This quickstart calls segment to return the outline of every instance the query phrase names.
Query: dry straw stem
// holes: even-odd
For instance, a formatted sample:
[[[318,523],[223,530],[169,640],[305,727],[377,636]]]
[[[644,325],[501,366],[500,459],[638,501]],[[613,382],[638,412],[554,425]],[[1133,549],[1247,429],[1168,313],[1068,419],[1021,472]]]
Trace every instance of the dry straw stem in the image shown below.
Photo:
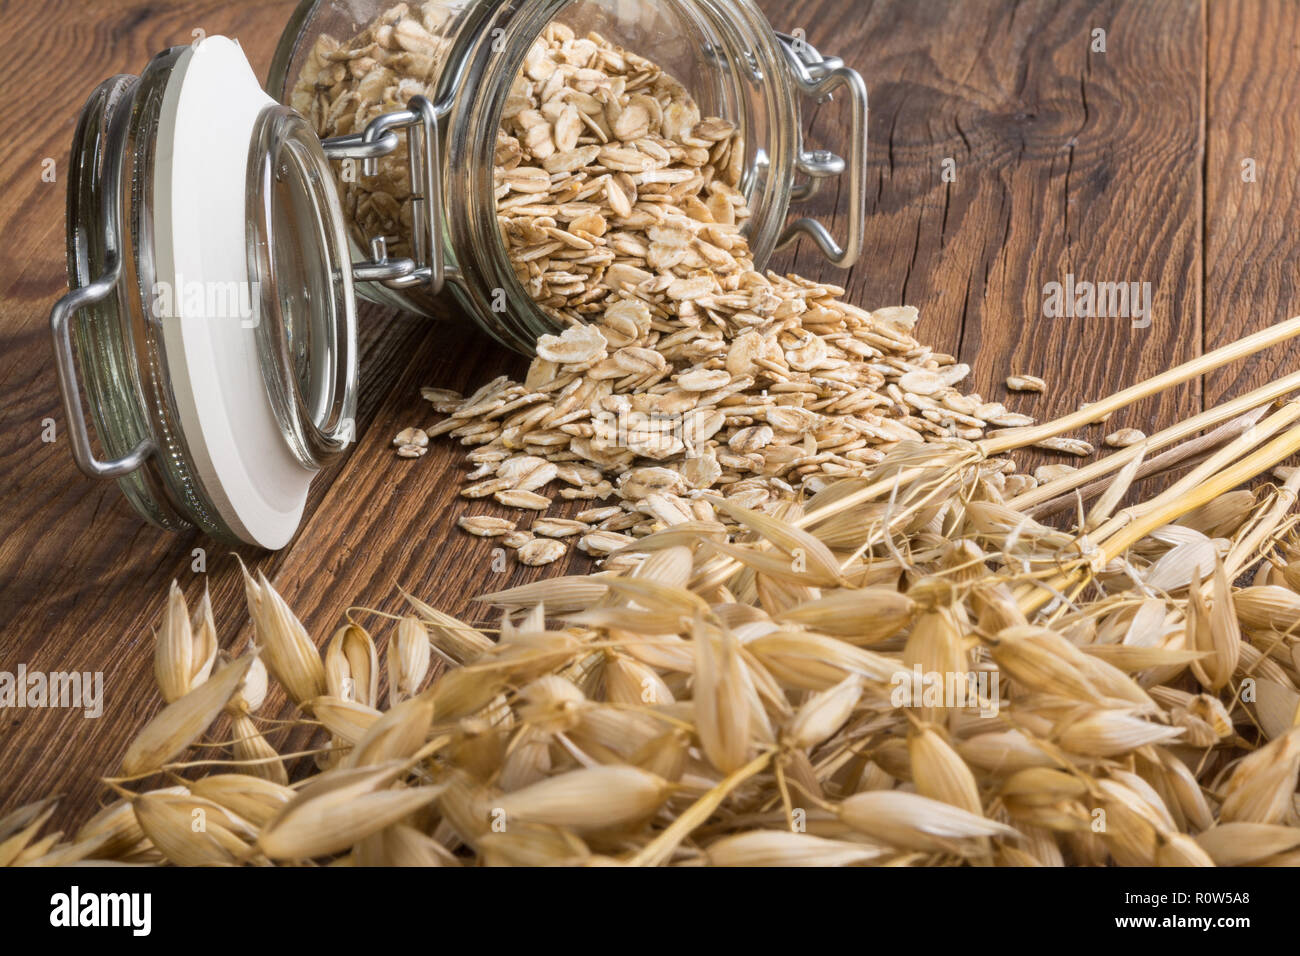
[[[1300,335],[1300,316],[1296,316],[1221,347],[1098,401],[1079,411],[1044,424],[1013,430],[993,438],[984,439],[976,443],[984,455],[993,456],[1018,448],[1024,448],[1051,437],[1057,436],[1098,421],[1135,402],[1202,375],[1228,364]]]
[[[1058,479],[1045,483],[1011,498],[1008,505],[1039,517],[1052,512],[1047,509],[1049,503],[1065,494],[1121,467],[1137,453],[1134,448],[1145,447],[1147,453],[1181,441],[1209,427],[1227,422],[1210,433],[1191,440],[1151,460],[1144,465],[1140,476],[1156,473],[1220,444],[1252,426],[1265,413],[1267,404],[1300,388],[1300,371],[1283,377],[1166,428],[1148,437],[1144,444],[1102,458]]]
[[[1165,493],[1152,500],[1131,523],[1120,529],[1101,546],[1103,558],[1108,561],[1159,527],[1213,500],[1263,473],[1300,450],[1300,427],[1291,429],[1230,467],[1216,473],[1198,484],[1186,483],[1182,498]],[[1292,405],[1286,412],[1288,419],[1294,419],[1300,406]],[[1268,419],[1258,427],[1264,429]]]
[[[1023,612],[1030,613],[1053,601],[1053,596],[1076,584],[1089,569],[1101,569],[1159,528],[1217,499],[1234,488],[1258,476],[1300,450],[1300,427],[1292,427],[1250,454],[1231,464],[1242,452],[1300,417],[1300,403],[1292,402],[1217,452],[1173,486],[1154,498],[1123,510],[1091,534],[1086,553],[1070,562],[1083,568],[1065,572],[1055,577],[1047,586],[1028,592],[1019,604]]]
[[[1147,439],[1012,498],[1007,503],[1039,520],[1074,507],[1078,500],[1088,501],[1112,487],[1114,480],[1099,477],[1129,468],[1137,461],[1132,478],[1138,480],[1166,472],[1186,462],[1196,460],[1251,428],[1267,411],[1267,405],[1262,405],[1205,434],[1184,442],[1159,455],[1148,457],[1153,449],[1167,443],[1160,440],[1166,432],[1159,432]],[[1300,387],[1299,378],[1295,387]]]
[[[1273,537],[1294,506],[1300,493],[1300,470],[1290,475],[1279,489],[1270,507],[1254,521],[1249,533],[1236,540],[1224,562],[1226,576],[1231,579],[1238,574],[1263,551],[1267,551]]]
[[[1125,509],[1093,532],[1094,539],[1103,540],[1122,527],[1136,525],[1151,530],[1159,525],[1146,526],[1141,523],[1147,515],[1165,515],[1171,505],[1189,504],[1185,511],[1174,514],[1159,523],[1162,524],[1217,498],[1219,494],[1199,496],[1195,493],[1208,481],[1222,480],[1222,474],[1228,465],[1242,458],[1245,453],[1259,445],[1300,419],[1300,401],[1292,401],[1219,449],[1203,462],[1156,497]],[[1226,487],[1225,491],[1267,469],[1290,454],[1286,451],[1276,460]],[[1145,531],[1137,537],[1146,536]]]

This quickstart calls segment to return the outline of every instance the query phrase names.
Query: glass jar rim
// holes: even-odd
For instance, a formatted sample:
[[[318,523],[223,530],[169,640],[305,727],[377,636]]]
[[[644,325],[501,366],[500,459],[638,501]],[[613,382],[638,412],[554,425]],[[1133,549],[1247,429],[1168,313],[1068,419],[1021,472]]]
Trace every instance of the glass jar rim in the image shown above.
[[[256,324],[261,372],[271,405],[287,442],[304,466],[319,468],[339,454],[353,439],[357,385],[356,314],[352,269],[341,209],[321,142],[304,118],[282,105],[268,105],[257,118],[249,150],[246,191],[248,218],[247,248],[250,280],[258,295],[259,319]],[[283,276],[287,261],[304,259],[301,275]],[[311,284],[309,289],[290,288],[289,279]]]
[[[152,333],[138,299],[125,284],[116,284],[84,305],[81,314],[69,313],[54,330],[61,381],[69,377],[61,365],[75,353],[80,364],[91,417],[108,463],[95,458],[84,433],[84,416],[79,434],[80,396],[64,387],[74,453],[83,470],[92,467],[105,476],[114,477],[132,507],[154,524],[176,531],[189,527],[191,522],[180,512],[157,457],[160,429],[155,417],[165,409],[145,399],[153,377],[145,374],[139,357],[157,353],[150,346]],[[67,196],[67,267],[70,295],[94,295],[98,277],[116,269],[120,276],[130,267],[125,221],[134,211],[117,190],[128,173],[132,120],[147,112],[140,107],[141,77],[120,75],[100,83],[84,103],[73,140]],[[59,340],[61,331],[69,337],[65,350]]]

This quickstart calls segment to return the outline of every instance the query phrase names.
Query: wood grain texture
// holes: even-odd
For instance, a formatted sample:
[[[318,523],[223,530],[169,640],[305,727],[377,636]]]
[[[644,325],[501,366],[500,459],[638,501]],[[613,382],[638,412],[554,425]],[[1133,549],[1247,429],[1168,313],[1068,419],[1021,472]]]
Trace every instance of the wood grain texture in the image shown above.
[[[1205,347],[1209,349],[1300,312],[1300,134],[1300,4],[1284,0],[1223,0],[1208,5],[1208,52],[1205,265]],[[1206,402],[1212,404],[1295,370],[1300,349],[1293,344],[1206,376]]]
[[[783,254],[775,265],[844,284],[852,301],[868,307],[907,302],[922,308],[921,338],[973,365],[973,387],[990,398],[1007,399],[1001,381],[1011,372],[1041,373],[1054,387],[1042,398],[1012,396],[1007,405],[1042,418],[1198,353],[1203,343],[1235,335],[1260,274],[1244,263],[1222,274],[1236,299],[1202,326],[1203,276],[1218,276],[1228,260],[1255,255],[1251,229],[1203,260],[1221,217],[1238,216],[1227,181],[1217,185],[1203,154],[1208,49],[1211,109],[1269,111],[1257,93],[1281,92],[1250,69],[1251,21],[1272,30],[1277,59],[1285,59],[1287,4],[1222,3],[1207,21],[1200,0],[1100,3],[997,0],[762,0],[777,29],[803,28],[810,42],[863,71],[871,90],[868,238],[861,265],[845,275],[825,267],[806,243]],[[62,287],[62,188],[39,183],[41,157],[65,158],[77,109],[97,80],[116,71],[139,70],[150,54],[201,29],[237,35],[261,71],[292,2],[252,0],[162,6],[131,0],[86,5],[69,2],[0,5],[10,27],[0,42],[17,55],[36,41],[52,75],[40,125],[21,115],[0,118],[1,132],[35,131],[0,158],[0,218],[12,240],[0,248],[0,391],[0,613],[0,669],[104,670],[108,710],[97,722],[65,711],[0,711],[0,809],[62,791],[61,823],[83,819],[104,795],[94,776],[114,770],[129,740],[160,704],[151,680],[151,637],[169,580],[177,578],[193,600],[211,586],[223,647],[238,647],[249,635],[237,564],[209,541],[162,534],[138,522],[113,486],[82,478],[64,443],[41,444],[41,419],[62,419],[48,345],[47,310]],[[388,443],[399,428],[434,421],[417,388],[428,383],[465,390],[524,367],[462,322],[435,322],[366,309],[359,443],[349,455],[317,482],[302,530],[289,549],[274,555],[240,552],[269,577],[322,642],[354,607],[399,612],[398,584],[453,614],[491,625],[474,594],[587,565],[578,555],[545,569],[494,566],[491,543],[455,531],[455,518],[466,511],[493,513],[491,505],[459,499],[463,448],[442,440],[415,462],[394,458]],[[1042,286],[1069,273],[1096,281],[1149,281],[1155,296],[1152,327],[1136,331],[1123,319],[1043,319]],[[1140,406],[1121,423],[1151,429],[1201,407],[1196,387]],[[1295,127],[1280,118],[1253,131],[1270,164],[1295,161]],[[827,104],[812,116],[810,141],[843,150],[840,104]],[[1297,254],[1287,219],[1267,248],[1283,258]],[[835,185],[812,203],[840,229]],[[210,548],[209,574],[191,573],[191,549]],[[353,610],[382,643],[392,624]],[[1090,53],[1092,30],[1106,30],[1107,53]],[[1255,218],[1290,196],[1278,185]],[[11,73],[0,79],[20,101],[21,80]],[[954,159],[956,182],[940,178],[944,158]],[[1214,34],[1246,31],[1221,50]],[[1277,269],[1277,300],[1290,294]],[[278,733],[272,741],[291,745],[299,736]],[[1201,227],[1208,201],[1212,228]],[[274,699],[264,713],[284,712]]]
[[[867,307],[904,302],[921,308],[921,339],[971,365],[974,391],[1045,420],[1200,352],[1201,108],[1204,41],[1200,0],[1156,0],[1141,3],[1041,2],[869,3],[854,18],[837,17],[835,0],[819,0],[791,13],[772,11],[779,27],[803,26],[814,46],[842,55],[862,70],[870,88],[872,169],[866,253],[846,282],[851,301]],[[1043,287],[1072,273],[1078,280],[1151,282],[1154,318],[1150,328],[1137,330],[1124,318],[1044,318]],[[1168,423],[1200,406],[1195,387],[1139,405],[1110,426]],[[1003,381],[1011,373],[1038,374],[1050,383],[1045,396],[1007,394]],[[817,271],[816,251],[806,247],[794,257],[794,268]],[[1090,52],[1095,30],[1105,30],[1106,52]],[[955,182],[943,181],[943,160],[952,159]],[[1083,436],[1098,441],[1107,431],[1099,426]],[[1067,459],[1035,455],[1027,465]]]

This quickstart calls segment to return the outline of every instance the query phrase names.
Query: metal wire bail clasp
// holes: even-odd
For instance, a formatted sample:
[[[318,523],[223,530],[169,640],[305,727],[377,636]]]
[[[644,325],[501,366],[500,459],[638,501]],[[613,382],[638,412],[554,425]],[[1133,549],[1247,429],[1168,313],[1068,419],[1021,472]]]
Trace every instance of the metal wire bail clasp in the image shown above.
[[[141,439],[126,455],[107,461],[101,461],[94,454],[84,413],[81,405],[79,384],[71,341],[69,323],[80,310],[115,294],[122,275],[122,264],[119,250],[111,248],[107,251],[105,272],[90,283],[75,289],[61,297],[52,309],[50,320],[55,349],[56,367],[67,420],[74,459],[80,470],[89,477],[116,478],[136,470],[158,449],[155,442],[148,438]]]
[[[868,96],[865,83],[859,73],[845,66],[839,57],[824,57],[802,37],[778,34],[797,88],[805,95],[821,102],[830,100],[834,91],[842,87],[847,89],[850,99],[850,155],[847,162],[840,156],[823,149],[801,150],[796,162],[797,170],[810,178],[807,183],[796,186],[792,192],[792,202],[804,202],[817,193],[824,179],[840,175],[847,169],[849,176],[849,210],[848,235],[843,247],[837,244],[823,224],[814,218],[803,217],[788,225],[779,239],[777,249],[793,243],[801,234],[809,236],[828,260],[837,267],[846,268],[854,264],[861,253],[865,230]]]
[[[425,284],[432,294],[440,293],[446,278],[443,254],[443,208],[438,108],[424,96],[416,96],[409,101],[407,109],[381,115],[370,122],[363,133],[329,138],[321,141],[325,152],[330,159],[361,159],[363,175],[372,176],[378,173],[378,160],[398,147],[397,129],[407,129],[408,162],[412,193],[413,258],[388,258],[386,237],[376,236],[369,239],[371,258],[353,263],[353,278],[357,281],[380,282],[391,288],[402,289]]]
[[[111,116],[105,136],[100,212],[102,229],[102,272],[92,278],[89,271],[91,256],[89,238],[81,228],[76,229],[70,291],[59,298],[49,315],[58,379],[66,416],[74,460],[82,472],[92,478],[116,478],[133,472],[159,449],[151,437],[143,437],[124,456],[104,461],[95,456],[80,396],[80,385],[71,337],[71,324],[80,311],[117,295],[124,274],[121,235],[122,188],[128,120],[134,103],[137,77],[118,76],[102,82],[86,105],[122,97]]]

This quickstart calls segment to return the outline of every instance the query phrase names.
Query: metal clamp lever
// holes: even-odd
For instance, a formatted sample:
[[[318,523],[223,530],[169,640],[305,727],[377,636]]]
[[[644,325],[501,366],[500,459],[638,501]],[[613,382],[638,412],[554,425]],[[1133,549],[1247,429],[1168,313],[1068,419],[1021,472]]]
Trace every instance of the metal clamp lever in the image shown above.
[[[821,103],[831,100],[834,90],[845,87],[850,95],[850,156],[847,162],[839,156],[826,150],[802,150],[794,163],[797,170],[810,178],[808,183],[796,185],[792,190],[791,202],[805,201],[817,193],[823,180],[849,171],[849,213],[848,234],[844,247],[839,246],[822,223],[813,218],[803,217],[788,225],[778,240],[777,249],[790,245],[801,235],[808,235],[833,265],[843,268],[853,265],[861,253],[865,229],[868,96],[866,86],[860,74],[844,66],[839,57],[824,57],[804,39],[778,33],[796,85],[803,94]]]
[[[420,95],[409,100],[408,109],[380,115],[370,122],[363,133],[330,138],[321,141],[326,154],[330,159],[362,159],[362,174],[372,176],[378,173],[378,159],[394,151],[399,143],[395,130],[407,129],[408,164],[412,190],[413,258],[390,259],[387,254],[385,237],[377,236],[370,239],[371,259],[353,263],[354,280],[378,282],[397,290],[425,284],[433,295],[441,291],[446,278],[443,254],[443,209],[438,111],[432,102]]]
[[[143,438],[124,456],[103,462],[94,455],[80,396],[80,387],[71,340],[70,321],[82,309],[93,305],[115,293],[123,274],[123,265],[119,246],[121,194],[127,119],[132,111],[136,79],[119,76],[104,81],[92,95],[91,102],[100,102],[121,95],[123,99],[112,114],[103,151],[104,161],[102,176],[101,210],[104,271],[92,280],[88,274],[89,242],[84,232],[78,231],[75,236],[73,289],[59,298],[51,311],[50,320],[58,378],[68,425],[74,459],[80,470],[88,476],[116,478],[136,470],[158,449],[152,438]]]
[[[81,471],[91,477],[118,477],[138,469],[157,447],[151,438],[141,439],[129,453],[117,459],[102,462],[94,455],[79,394],[79,384],[70,336],[69,320],[81,309],[99,302],[114,292],[122,274],[122,266],[118,252],[114,248],[106,254],[108,266],[103,274],[88,284],[73,290],[61,297],[52,309],[50,323],[55,345],[56,366],[67,419],[74,458]]]

